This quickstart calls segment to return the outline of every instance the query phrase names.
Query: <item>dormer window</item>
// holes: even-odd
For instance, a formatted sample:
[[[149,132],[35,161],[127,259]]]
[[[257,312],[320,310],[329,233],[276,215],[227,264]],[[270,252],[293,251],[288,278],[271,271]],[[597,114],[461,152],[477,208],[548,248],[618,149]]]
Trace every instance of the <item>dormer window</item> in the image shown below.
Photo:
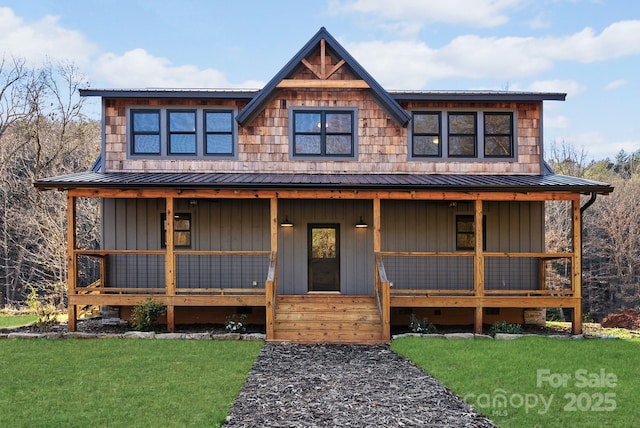
[[[354,158],[356,154],[356,146],[354,126],[356,121],[354,110],[300,110],[292,109],[291,114],[292,118],[291,135],[292,157],[301,158],[325,158],[329,157],[340,158]]]

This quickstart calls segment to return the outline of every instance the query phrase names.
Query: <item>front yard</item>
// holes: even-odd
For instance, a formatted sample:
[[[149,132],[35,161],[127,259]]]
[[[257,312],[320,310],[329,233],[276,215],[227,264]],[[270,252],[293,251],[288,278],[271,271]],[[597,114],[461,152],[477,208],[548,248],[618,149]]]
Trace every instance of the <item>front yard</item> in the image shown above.
[[[640,339],[624,340],[605,340],[601,339],[565,340],[540,337],[525,337],[515,340],[454,340],[408,337],[393,341],[392,349],[408,358],[436,378],[501,427],[603,427],[634,427],[640,419],[640,391],[637,380],[640,376]]]
[[[0,427],[27,426],[49,427],[126,426],[220,426],[226,416],[262,346],[262,342],[240,341],[132,340],[115,339],[19,340],[0,340]]]
[[[0,340],[0,426],[221,426],[262,346],[263,342],[243,341],[110,339]],[[571,339],[564,340],[544,337],[525,337],[515,340],[456,340],[410,337],[394,340],[391,349],[411,360],[502,427],[562,426],[567,427],[633,426],[640,418],[640,389],[636,386],[640,373],[640,339],[636,337],[627,340]],[[29,318],[5,316],[0,318],[0,328],[31,322]],[[608,336],[620,332],[598,330]],[[620,334],[624,337],[634,337],[627,331]]]

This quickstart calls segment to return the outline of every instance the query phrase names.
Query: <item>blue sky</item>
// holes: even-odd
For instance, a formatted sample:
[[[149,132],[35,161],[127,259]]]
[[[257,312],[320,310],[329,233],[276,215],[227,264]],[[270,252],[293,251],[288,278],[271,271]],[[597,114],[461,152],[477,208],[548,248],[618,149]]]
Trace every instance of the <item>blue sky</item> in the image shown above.
[[[0,0],[0,49],[4,55],[20,56],[36,66],[46,59],[76,62],[94,88],[164,87],[261,88],[323,25],[386,89],[455,90],[511,90],[567,92],[567,102],[545,102],[545,145],[567,143],[594,159],[613,158],[621,149],[630,152],[640,149],[640,117],[638,106],[640,95],[640,1],[633,0],[431,0],[222,1],[186,0],[175,1],[127,0]]]

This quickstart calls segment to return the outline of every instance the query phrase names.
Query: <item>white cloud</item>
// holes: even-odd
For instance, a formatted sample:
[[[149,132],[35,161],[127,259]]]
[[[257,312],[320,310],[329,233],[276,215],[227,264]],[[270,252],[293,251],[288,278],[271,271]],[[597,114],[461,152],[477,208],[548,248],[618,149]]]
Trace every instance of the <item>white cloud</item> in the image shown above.
[[[550,117],[545,116],[544,121],[544,127],[547,129],[564,129],[569,128],[570,124],[570,120],[565,116],[559,115],[561,116],[548,116]]]
[[[396,0],[392,2],[385,0],[358,0],[341,2],[337,0],[330,3],[330,10],[334,13],[370,14],[380,20],[391,20],[398,21],[412,25],[419,22],[421,27],[428,22],[441,22],[449,24],[466,25],[477,27],[494,27],[506,23],[509,19],[507,12],[523,1],[519,0],[474,0],[472,7],[468,0]]]
[[[431,47],[421,40],[351,42],[346,46],[358,60],[385,86],[391,88],[424,88],[431,80],[445,78],[487,78],[510,79],[535,75],[553,68],[557,61],[576,61],[584,63],[609,60],[620,57],[640,54],[640,20],[613,23],[598,35],[588,28],[574,34],[563,37],[483,37],[476,35],[465,35],[454,38],[446,45],[439,48]],[[584,89],[574,88],[579,92]],[[566,88],[560,92],[567,92]]]
[[[117,87],[131,87],[198,88],[261,87],[265,84],[257,81],[249,81],[238,84],[230,83],[223,72],[212,68],[202,69],[192,65],[183,65],[175,66],[168,59],[154,56],[143,49],[139,48],[125,52],[122,56],[111,53],[101,55],[96,61],[93,75]]]
[[[604,88],[605,91],[612,91],[628,84],[628,81],[623,79],[620,79],[609,82]]]
[[[15,15],[12,9],[0,6],[0,57],[4,55],[24,58],[30,66],[38,66],[47,60],[66,62],[72,62],[89,74],[90,80],[118,87],[194,87],[227,88],[232,87],[259,88],[265,85],[262,81],[249,81],[238,83],[230,83],[224,73],[211,68],[201,69],[192,65],[174,66],[168,59],[154,56],[143,49],[130,50],[121,55],[113,53],[101,53],[96,45],[90,42],[79,32],[62,27],[59,22],[59,17],[47,16],[35,22],[27,22]]]
[[[11,8],[0,7],[0,54],[24,59],[32,66],[40,65],[47,60],[67,62],[71,61],[80,66],[86,66],[89,62],[91,55],[97,51],[97,47],[92,43],[88,42],[80,32],[66,29],[59,25],[59,18],[54,16],[47,16],[37,21],[28,23],[15,15]]]
[[[614,22],[606,28],[597,36],[591,28],[586,28],[579,32],[563,38],[552,38],[542,39],[541,43],[547,47],[542,51],[552,58],[564,60],[574,60],[585,63],[614,59],[629,55],[635,55],[640,54],[640,39],[638,35],[640,31],[640,20]]]

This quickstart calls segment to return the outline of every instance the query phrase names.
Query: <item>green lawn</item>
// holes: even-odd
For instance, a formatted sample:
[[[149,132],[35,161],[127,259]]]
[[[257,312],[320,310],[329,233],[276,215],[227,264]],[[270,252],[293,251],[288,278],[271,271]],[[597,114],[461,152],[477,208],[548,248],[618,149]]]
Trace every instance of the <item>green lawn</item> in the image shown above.
[[[26,325],[30,324],[34,322],[38,319],[37,315],[20,315],[4,314],[0,313],[0,328],[14,327]]]
[[[226,416],[263,344],[258,341],[209,341],[122,339],[78,340],[36,340],[0,340],[0,426],[77,427],[99,426],[104,427],[146,427],[219,426]]]
[[[640,377],[640,340],[562,340],[539,337],[528,337],[511,341],[426,339],[417,337],[397,339],[392,344],[392,349],[408,358],[438,379],[482,413],[503,427],[634,427],[640,420],[640,389],[637,384]]]

